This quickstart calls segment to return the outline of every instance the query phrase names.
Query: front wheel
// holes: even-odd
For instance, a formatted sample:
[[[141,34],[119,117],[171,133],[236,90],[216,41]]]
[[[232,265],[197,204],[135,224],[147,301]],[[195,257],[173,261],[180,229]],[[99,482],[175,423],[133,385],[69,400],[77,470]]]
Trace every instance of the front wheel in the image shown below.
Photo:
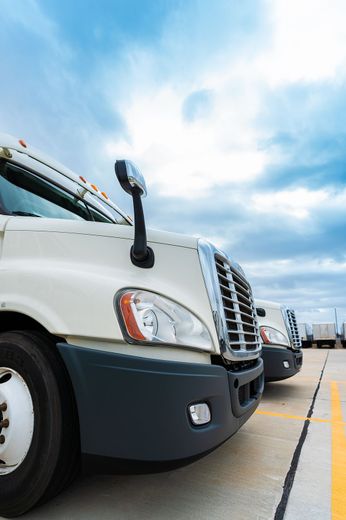
[[[36,504],[45,501],[59,492],[75,476],[79,461],[79,445],[78,424],[72,389],[63,363],[50,338],[40,333],[31,331],[15,331],[0,334],[0,516],[13,517],[23,514]]]

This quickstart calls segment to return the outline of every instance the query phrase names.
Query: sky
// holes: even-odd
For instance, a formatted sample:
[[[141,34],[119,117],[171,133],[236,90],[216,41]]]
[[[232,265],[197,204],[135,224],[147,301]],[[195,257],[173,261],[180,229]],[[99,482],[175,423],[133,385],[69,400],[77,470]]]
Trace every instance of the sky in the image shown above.
[[[114,175],[114,160],[127,157],[139,166],[147,181],[148,197],[144,202],[148,227],[206,237],[233,257],[242,265],[252,285],[255,297],[277,301],[296,308],[299,321],[318,322],[333,321],[336,307],[339,321],[346,321],[346,5],[343,0],[188,0],[1,0],[0,131],[25,139],[107,191],[118,205],[132,213],[131,199],[119,188]]]

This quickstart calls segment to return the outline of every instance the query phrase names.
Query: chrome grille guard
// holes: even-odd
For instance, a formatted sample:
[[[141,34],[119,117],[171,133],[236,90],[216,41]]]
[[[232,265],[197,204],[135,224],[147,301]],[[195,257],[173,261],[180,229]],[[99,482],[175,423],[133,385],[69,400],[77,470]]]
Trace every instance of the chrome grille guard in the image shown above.
[[[300,335],[296,318],[294,310],[286,307],[283,307],[282,311],[283,315],[291,342],[292,348],[295,350],[300,350],[302,346],[301,341]]]
[[[257,358],[261,350],[261,343],[255,308],[251,288],[240,266],[224,253],[207,241],[200,239],[198,245],[199,256],[215,324],[222,356],[229,361],[251,360]]]

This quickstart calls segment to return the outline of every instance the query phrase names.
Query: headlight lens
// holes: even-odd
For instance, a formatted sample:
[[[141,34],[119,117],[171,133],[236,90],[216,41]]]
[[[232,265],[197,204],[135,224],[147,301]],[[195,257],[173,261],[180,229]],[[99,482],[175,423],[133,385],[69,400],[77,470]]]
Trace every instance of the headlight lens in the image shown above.
[[[287,337],[279,331],[273,328],[265,326],[261,326],[260,329],[261,338],[265,344],[277,344],[287,346],[289,346],[289,342]]]
[[[118,313],[122,323],[124,331],[129,342],[136,343],[165,344],[190,347],[209,352],[213,350],[213,344],[209,333],[205,325],[193,314],[188,310],[180,305],[164,297],[148,291],[136,290],[128,290],[125,292],[120,293],[117,299],[118,303]]]

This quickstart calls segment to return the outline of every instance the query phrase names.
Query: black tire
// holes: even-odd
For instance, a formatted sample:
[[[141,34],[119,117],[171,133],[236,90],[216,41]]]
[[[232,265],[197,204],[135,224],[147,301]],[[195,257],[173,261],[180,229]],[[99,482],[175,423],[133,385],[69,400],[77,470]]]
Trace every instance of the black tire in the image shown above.
[[[66,487],[78,472],[80,458],[79,427],[72,386],[65,367],[51,338],[39,332],[27,331],[14,331],[0,334],[0,366],[15,370],[24,380],[30,392],[34,411],[34,430],[30,448],[24,460],[15,471],[0,476],[0,515],[10,518],[23,514],[37,504],[45,502]]]

